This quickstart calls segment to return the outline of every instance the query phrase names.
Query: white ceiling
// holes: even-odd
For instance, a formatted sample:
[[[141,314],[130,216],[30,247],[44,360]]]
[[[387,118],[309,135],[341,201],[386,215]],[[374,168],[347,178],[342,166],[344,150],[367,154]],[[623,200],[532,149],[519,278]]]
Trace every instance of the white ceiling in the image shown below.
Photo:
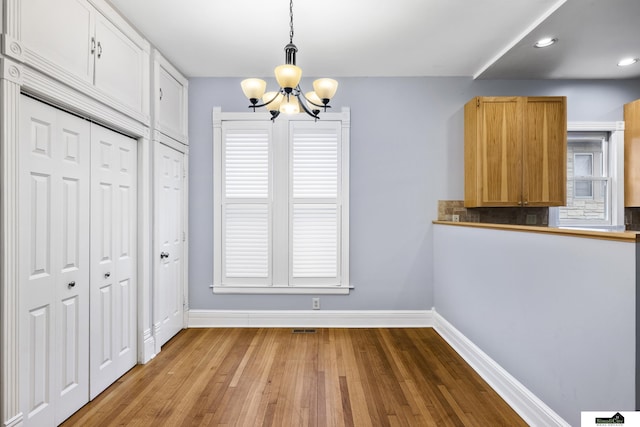
[[[298,46],[297,63],[307,76],[347,77],[352,76],[471,76],[477,78],[640,78],[640,63],[625,68],[615,65],[623,57],[640,57],[640,0],[294,0],[294,43]],[[289,1],[282,0],[111,0],[112,4],[121,12],[179,69],[189,77],[205,76],[218,77],[271,76],[275,66],[284,62],[284,47],[289,41]],[[533,42],[544,36],[558,37],[558,44],[545,49],[534,49]]]

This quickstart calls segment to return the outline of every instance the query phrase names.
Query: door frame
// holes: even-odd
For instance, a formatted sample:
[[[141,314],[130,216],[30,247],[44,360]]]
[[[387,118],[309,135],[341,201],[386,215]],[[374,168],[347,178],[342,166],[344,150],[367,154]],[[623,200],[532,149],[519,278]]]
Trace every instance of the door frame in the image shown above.
[[[188,247],[189,243],[188,216],[189,152],[189,147],[165,135],[157,130],[155,130],[153,136],[153,155],[155,160],[156,152],[155,147],[161,144],[175,150],[183,155],[183,196],[182,200],[183,230],[184,234],[183,241],[183,252],[182,257],[183,261],[182,278],[182,306],[183,310],[182,323],[183,330],[188,324]],[[160,253],[158,249],[158,245],[160,238],[160,221],[154,221],[153,247],[151,253],[154,258],[152,264],[154,276],[154,283],[158,283],[161,268]],[[161,332],[161,325],[160,292],[153,292],[153,321],[154,337],[159,337]],[[159,217],[160,201],[158,195],[159,189],[159,185],[155,185],[153,189],[154,209],[154,219]],[[158,354],[161,350],[160,340],[156,338],[155,342],[154,353]],[[158,182],[155,175],[156,171],[154,167],[153,174],[154,184]]]
[[[144,122],[138,121],[36,70],[5,57],[0,57],[0,102],[2,106],[0,116],[0,329],[0,374],[2,381],[0,388],[0,416],[3,425],[10,427],[22,425],[24,416],[20,411],[20,373],[19,334],[20,330],[19,287],[19,182],[18,153],[21,93],[26,94],[120,132],[137,140],[138,168],[138,197],[137,294],[138,328],[137,333],[138,363],[145,363],[155,356],[155,341],[152,325],[152,287],[153,267],[152,258],[153,210],[152,200],[153,178],[152,172],[153,152],[150,137],[150,119],[147,114]]]

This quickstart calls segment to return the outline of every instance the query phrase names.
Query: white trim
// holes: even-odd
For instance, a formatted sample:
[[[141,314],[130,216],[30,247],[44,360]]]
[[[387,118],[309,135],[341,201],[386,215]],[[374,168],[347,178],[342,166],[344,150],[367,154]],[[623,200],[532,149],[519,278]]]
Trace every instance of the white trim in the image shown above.
[[[21,66],[4,57],[0,62],[0,146],[0,306],[0,360],[1,364],[0,381],[0,422],[6,426],[16,426],[22,424],[24,415],[20,411],[20,382],[19,369],[21,356],[19,342],[20,338],[19,285],[19,262],[17,254],[19,253],[19,187],[18,183],[19,169],[18,146],[19,136],[20,86]]]
[[[340,286],[336,285],[332,286],[305,286],[301,285],[291,286],[238,286],[222,284],[218,286],[212,286],[213,293],[218,294],[288,294],[292,295],[297,294],[329,294],[338,295],[349,294],[350,288],[346,286]]]
[[[432,310],[369,310],[340,311],[332,310],[319,311],[315,310],[284,310],[280,311],[258,310],[190,310],[188,328],[206,327],[327,327],[338,328],[342,327],[359,328],[414,327],[433,327]]]
[[[153,224],[154,220],[152,199],[153,179],[153,171],[152,144],[148,137],[138,138],[137,149],[138,175],[138,196],[137,253],[138,257],[137,274],[138,283],[137,294],[137,329],[138,361],[145,364],[155,356],[154,345],[155,337],[151,335],[151,315],[152,311],[151,300],[153,293],[153,274],[152,249],[151,245],[153,233]]]
[[[504,369],[433,309],[432,312],[434,328],[469,365],[531,426],[557,427],[570,427],[570,425]]]

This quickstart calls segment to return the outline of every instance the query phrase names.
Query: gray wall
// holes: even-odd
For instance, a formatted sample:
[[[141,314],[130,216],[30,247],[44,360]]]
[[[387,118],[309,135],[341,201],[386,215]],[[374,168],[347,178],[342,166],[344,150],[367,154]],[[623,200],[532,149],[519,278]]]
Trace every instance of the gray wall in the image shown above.
[[[580,412],[606,410],[635,411],[636,335],[636,242],[622,242],[567,236],[440,225],[434,228],[434,283],[437,312],[571,425],[580,426]]]
[[[442,199],[463,199],[463,106],[472,96],[541,95],[563,95],[568,97],[568,119],[572,121],[622,121],[622,105],[640,97],[639,81],[474,81],[469,78],[339,78],[340,87],[332,104],[337,111],[342,106],[351,107],[351,200],[350,237],[351,281],[355,288],[349,296],[322,296],[322,308],[330,310],[428,310],[434,306],[432,222],[437,216],[437,200]],[[220,105],[223,111],[247,111],[247,103],[240,89],[240,78],[193,78],[189,84],[190,189],[189,240],[189,301],[191,309],[268,310],[311,309],[311,296],[265,295],[213,295],[210,288],[212,282],[213,238],[212,108]],[[303,88],[311,87],[310,81],[302,81]],[[276,87],[272,79],[267,86]]]

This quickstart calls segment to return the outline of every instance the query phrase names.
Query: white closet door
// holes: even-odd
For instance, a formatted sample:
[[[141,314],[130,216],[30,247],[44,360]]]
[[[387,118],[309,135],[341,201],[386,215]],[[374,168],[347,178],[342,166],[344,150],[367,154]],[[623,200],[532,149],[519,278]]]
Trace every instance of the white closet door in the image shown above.
[[[92,399],[136,364],[137,357],[136,342],[136,229],[136,168],[137,162],[136,141],[97,125],[91,125],[91,165],[91,302],[90,343],[91,347],[90,370],[90,395]]]
[[[89,397],[89,209],[90,127],[89,122],[24,96],[21,100],[19,165],[20,171],[20,350],[21,406],[27,425],[52,425],[60,423],[87,402]]]
[[[159,345],[163,345],[183,328],[183,305],[184,233],[184,214],[184,154],[159,142],[156,146],[156,164],[157,201],[156,216],[158,223],[157,231],[159,251],[157,253],[157,282],[159,314],[156,318],[156,328],[158,335]]]

